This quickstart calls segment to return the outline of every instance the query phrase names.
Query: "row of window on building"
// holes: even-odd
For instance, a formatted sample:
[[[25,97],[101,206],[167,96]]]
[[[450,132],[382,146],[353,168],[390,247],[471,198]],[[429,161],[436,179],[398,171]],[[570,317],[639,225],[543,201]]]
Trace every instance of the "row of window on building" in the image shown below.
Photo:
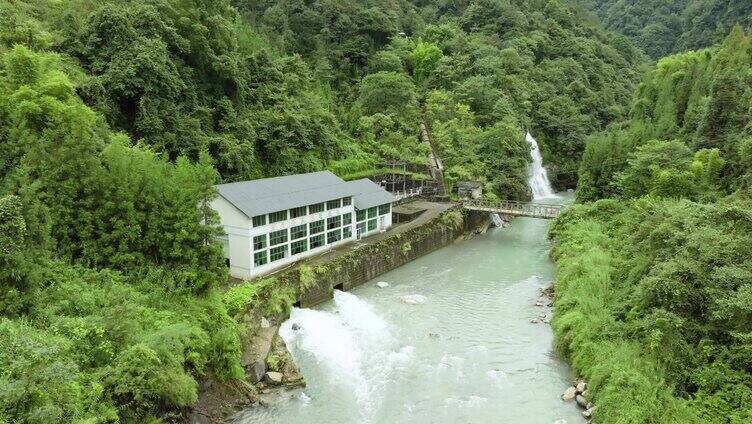
[[[256,267],[280,260],[288,256],[292,256],[342,240],[352,237],[352,213],[344,214],[297,226],[272,232],[267,234],[258,235],[253,238],[254,263]],[[391,204],[387,204],[356,212],[356,228],[362,234],[375,230],[377,226],[377,216],[385,215],[391,212]],[[288,254],[288,240],[290,242]]]
[[[260,227],[265,225],[300,217],[329,210],[351,205],[352,201],[351,197],[342,198],[306,206],[297,207],[292,209],[275,212],[263,215],[259,215],[252,218],[253,227]]]

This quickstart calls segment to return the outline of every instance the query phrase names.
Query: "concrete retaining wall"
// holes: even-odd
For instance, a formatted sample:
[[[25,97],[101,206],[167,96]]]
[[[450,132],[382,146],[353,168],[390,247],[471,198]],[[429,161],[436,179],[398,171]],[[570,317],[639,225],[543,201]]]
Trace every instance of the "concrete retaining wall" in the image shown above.
[[[469,212],[458,207],[447,210],[436,218],[421,226],[352,251],[325,264],[313,268],[304,264],[275,275],[282,282],[298,287],[298,306],[308,307],[330,299],[335,288],[347,291],[398,267],[447,245],[459,238],[476,231],[485,229],[488,225],[488,214]]]

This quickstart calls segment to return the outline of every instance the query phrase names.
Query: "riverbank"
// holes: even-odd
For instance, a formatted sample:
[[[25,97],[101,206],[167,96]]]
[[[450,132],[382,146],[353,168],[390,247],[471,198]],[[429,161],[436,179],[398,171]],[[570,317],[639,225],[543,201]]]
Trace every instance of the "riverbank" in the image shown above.
[[[664,423],[668,424],[701,422],[686,400],[675,395],[673,387],[666,383],[666,360],[669,352],[668,346],[660,347],[677,330],[673,328],[667,332],[668,316],[664,311],[647,321],[625,316],[625,310],[634,315],[636,307],[630,305],[639,292],[616,280],[627,273],[617,270],[625,261],[619,254],[629,243],[625,242],[626,233],[615,239],[611,236],[614,230],[593,217],[601,213],[605,216],[611,216],[619,210],[616,205],[603,202],[600,211],[590,206],[577,205],[563,215],[552,228],[550,235],[557,241],[551,255],[557,261],[557,275],[555,283],[555,312],[552,324],[556,337],[556,350],[569,361],[575,372],[589,382],[587,401],[591,401],[597,406],[589,413],[596,422]],[[650,332],[647,336],[651,349],[636,338],[644,327],[659,325],[663,330]],[[629,220],[619,219],[617,226],[621,230]],[[576,393],[570,389],[563,395],[575,399]],[[635,267],[629,267],[630,273],[638,272]],[[633,234],[643,234],[644,229]]]
[[[284,353],[270,355],[277,326],[288,318],[292,305],[307,307],[331,299],[335,289],[348,290],[471,234],[484,231],[490,223],[487,214],[469,212],[454,204],[432,204],[412,222],[395,226],[392,230],[302,261],[269,276],[234,285],[223,295],[230,314],[235,317],[241,336],[242,364],[246,373],[246,380],[222,382],[209,377],[200,383],[198,401],[195,407],[183,415],[184,422],[209,423],[224,422],[228,417],[241,408],[262,403],[262,393],[281,385],[293,386],[303,381],[295,381],[299,374],[295,368],[282,366],[277,363]],[[267,371],[282,371],[272,379],[267,375]]]

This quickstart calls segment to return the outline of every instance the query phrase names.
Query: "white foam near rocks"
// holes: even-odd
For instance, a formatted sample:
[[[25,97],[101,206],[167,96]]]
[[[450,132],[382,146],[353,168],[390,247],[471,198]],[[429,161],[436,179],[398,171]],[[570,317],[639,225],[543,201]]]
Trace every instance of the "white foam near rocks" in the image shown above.
[[[400,300],[404,303],[412,305],[416,305],[425,303],[426,299],[424,296],[417,294],[410,294],[408,295],[404,295],[400,297]]]

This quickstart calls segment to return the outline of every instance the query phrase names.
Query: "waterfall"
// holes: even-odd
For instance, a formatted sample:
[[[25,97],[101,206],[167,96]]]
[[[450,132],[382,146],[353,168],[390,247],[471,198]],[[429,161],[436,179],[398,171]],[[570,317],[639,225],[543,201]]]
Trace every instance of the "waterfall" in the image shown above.
[[[411,346],[399,347],[391,325],[378,315],[368,303],[352,294],[334,290],[334,311],[293,308],[290,317],[281,327],[279,333],[306,375],[305,363],[317,363],[316,369],[321,371],[322,384],[339,389],[338,398],[358,405],[361,412],[360,422],[369,422],[372,414],[377,411],[386,394],[386,386],[391,380],[396,370],[411,360],[413,350]],[[294,322],[301,328],[295,330],[291,329]]]
[[[532,163],[529,167],[528,172],[528,184],[531,188],[534,200],[546,198],[555,197],[555,194],[552,188],[545,168],[543,165],[542,157],[536,141],[532,135],[528,132],[526,135],[526,141],[531,145],[531,153]]]

